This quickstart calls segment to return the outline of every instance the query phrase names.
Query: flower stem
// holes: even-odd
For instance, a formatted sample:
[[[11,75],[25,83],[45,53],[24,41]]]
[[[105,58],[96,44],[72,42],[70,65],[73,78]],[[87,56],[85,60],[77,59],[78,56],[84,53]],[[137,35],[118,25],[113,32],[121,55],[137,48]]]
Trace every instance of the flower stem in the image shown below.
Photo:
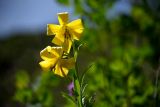
[[[83,107],[82,104],[82,100],[81,87],[78,75],[78,71],[77,58],[78,53],[77,52],[75,47],[75,43],[73,41],[73,50],[75,62],[75,68],[74,79],[73,77],[74,81],[74,89],[76,93],[77,106],[79,107]]]

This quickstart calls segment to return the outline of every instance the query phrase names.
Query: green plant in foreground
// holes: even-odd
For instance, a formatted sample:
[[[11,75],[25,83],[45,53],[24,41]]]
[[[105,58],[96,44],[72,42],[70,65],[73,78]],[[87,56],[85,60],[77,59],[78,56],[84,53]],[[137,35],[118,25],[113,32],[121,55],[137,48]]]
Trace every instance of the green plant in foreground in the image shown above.
[[[87,107],[91,106],[93,102],[93,98],[88,98],[83,95],[84,90],[86,86],[86,85],[83,84],[84,75],[82,75],[81,79],[80,76],[78,74],[78,68],[77,61],[78,49],[80,45],[77,46],[76,41],[74,40],[79,40],[83,31],[83,27],[81,19],[78,19],[68,23],[68,13],[66,13],[68,12],[60,13],[58,14],[58,18],[60,25],[50,24],[48,24],[47,29],[47,35],[53,35],[54,37],[52,41],[52,43],[56,44],[58,46],[50,47],[52,46],[47,46],[45,49],[40,52],[40,56],[44,60],[39,63],[43,70],[46,71],[53,71],[54,73],[55,74],[60,76],[61,77],[66,77],[66,79],[68,75],[69,69],[76,68],[71,76],[67,78],[71,78],[71,81],[73,81],[73,89],[71,89],[73,92],[72,96],[71,96],[67,94],[63,93],[63,96],[73,101],[78,107],[82,107],[87,106]]]

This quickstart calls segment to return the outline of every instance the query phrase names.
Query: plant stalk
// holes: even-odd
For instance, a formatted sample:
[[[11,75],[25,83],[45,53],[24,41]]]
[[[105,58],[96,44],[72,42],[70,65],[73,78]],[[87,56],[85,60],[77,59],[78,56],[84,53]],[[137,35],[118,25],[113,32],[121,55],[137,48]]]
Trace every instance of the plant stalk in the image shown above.
[[[81,87],[78,75],[78,71],[77,58],[78,53],[77,52],[75,47],[75,43],[73,42],[72,41],[73,45],[73,51],[75,62],[75,68],[74,79],[73,77],[74,81],[74,90],[76,93],[77,106],[79,107],[83,107],[82,104],[82,98]]]

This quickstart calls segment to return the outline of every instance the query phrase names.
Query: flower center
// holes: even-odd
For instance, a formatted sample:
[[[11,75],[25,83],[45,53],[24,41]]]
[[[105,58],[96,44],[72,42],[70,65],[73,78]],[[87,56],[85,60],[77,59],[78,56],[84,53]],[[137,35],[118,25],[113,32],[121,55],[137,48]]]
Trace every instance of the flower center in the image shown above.
[[[65,34],[63,35],[65,35],[65,39],[71,39],[71,36],[68,28],[66,26],[65,30]]]

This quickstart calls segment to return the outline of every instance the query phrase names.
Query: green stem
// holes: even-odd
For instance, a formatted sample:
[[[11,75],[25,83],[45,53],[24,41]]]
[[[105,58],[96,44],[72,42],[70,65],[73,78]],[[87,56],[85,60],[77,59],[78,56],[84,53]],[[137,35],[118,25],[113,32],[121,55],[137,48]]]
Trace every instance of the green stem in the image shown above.
[[[77,95],[76,97],[77,101],[77,103],[78,107],[83,107],[82,104],[82,100],[81,87],[78,75],[78,71],[77,58],[78,53],[77,52],[75,48],[75,43],[73,42],[72,41],[73,45],[73,50],[75,62],[75,67],[74,80],[74,88]]]

